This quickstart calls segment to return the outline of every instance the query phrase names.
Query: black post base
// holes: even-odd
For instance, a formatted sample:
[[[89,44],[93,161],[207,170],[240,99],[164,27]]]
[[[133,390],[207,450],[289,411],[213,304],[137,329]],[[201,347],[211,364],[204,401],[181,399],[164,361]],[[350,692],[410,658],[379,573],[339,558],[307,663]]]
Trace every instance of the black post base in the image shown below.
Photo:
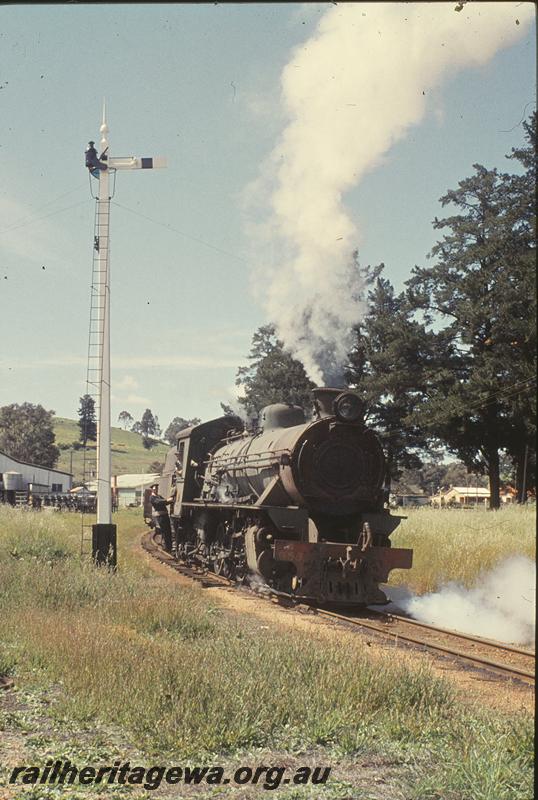
[[[105,565],[115,569],[117,566],[117,549],[116,532],[117,526],[114,524],[94,524],[92,527],[92,555],[94,562],[98,565]]]

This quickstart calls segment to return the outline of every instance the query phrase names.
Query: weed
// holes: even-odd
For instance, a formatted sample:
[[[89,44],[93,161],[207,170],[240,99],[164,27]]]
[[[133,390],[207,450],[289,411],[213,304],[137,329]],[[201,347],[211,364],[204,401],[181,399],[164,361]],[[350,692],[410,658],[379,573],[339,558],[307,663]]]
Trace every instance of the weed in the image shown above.
[[[57,686],[56,698],[46,714],[57,723],[88,731],[96,724],[114,724],[150,758],[199,760],[209,755],[231,755],[258,748],[279,748],[281,752],[296,753],[315,747],[348,759],[365,754],[390,759],[414,779],[414,798],[456,800],[524,800],[531,779],[532,727],[529,718],[500,718],[468,710],[447,684],[424,669],[411,669],[399,663],[370,661],[359,640],[339,650],[313,631],[310,637],[279,630],[277,637],[224,615],[199,587],[180,587],[156,576],[132,557],[131,546],[141,527],[139,513],[118,513],[120,558],[118,573],[93,567],[76,556],[76,515],[43,516],[0,509],[0,633],[2,644],[0,663],[17,675],[17,681],[27,687]],[[97,740],[85,748],[97,757],[108,750]],[[51,748],[47,735],[33,740],[35,748]],[[423,534],[442,543],[448,534],[440,531]],[[417,537],[417,528],[400,535]]]

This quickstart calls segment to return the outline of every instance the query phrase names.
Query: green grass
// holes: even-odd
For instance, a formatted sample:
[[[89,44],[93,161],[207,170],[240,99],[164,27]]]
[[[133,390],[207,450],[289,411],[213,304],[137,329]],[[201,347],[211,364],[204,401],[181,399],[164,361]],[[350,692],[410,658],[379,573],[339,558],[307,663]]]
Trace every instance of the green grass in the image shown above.
[[[154,461],[164,462],[169,446],[162,444],[157,444],[148,451],[143,447],[141,435],[115,427],[111,429],[112,474],[132,474],[146,473],[150,464]],[[64,418],[54,417],[54,429],[57,445],[70,444],[79,440],[79,430],[77,421]],[[83,465],[83,450],[62,450],[56,468],[69,472],[72,464],[75,481],[81,482]],[[89,448],[95,450],[95,442],[89,442]]]
[[[536,506],[512,506],[495,512],[483,510],[419,509],[405,509],[406,517],[391,537],[393,546],[414,549],[413,566],[411,570],[396,570],[391,573],[390,582],[394,584],[405,584],[418,594],[435,591],[450,580],[468,587],[472,586],[480,573],[489,571],[509,556],[518,554],[536,560]]]
[[[216,754],[229,756],[260,749],[296,754],[314,749],[337,758],[378,757],[394,762],[408,783],[406,798],[456,800],[527,800],[531,795],[532,723],[524,716],[511,718],[472,711],[460,702],[450,686],[427,671],[411,669],[388,659],[384,662],[370,660],[359,640],[343,649],[333,647],[322,637],[259,628],[255,617],[231,618],[200,587],[182,587],[156,576],[132,551],[142,527],[138,511],[118,513],[120,570],[115,575],[78,559],[79,519],[73,514],[38,514],[0,507],[0,670],[15,676],[16,684],[31,692],[57,690],[49,714],[85,731],[101,724],[118,726],[127,741],[141,748],[147,758],[198,760]]]

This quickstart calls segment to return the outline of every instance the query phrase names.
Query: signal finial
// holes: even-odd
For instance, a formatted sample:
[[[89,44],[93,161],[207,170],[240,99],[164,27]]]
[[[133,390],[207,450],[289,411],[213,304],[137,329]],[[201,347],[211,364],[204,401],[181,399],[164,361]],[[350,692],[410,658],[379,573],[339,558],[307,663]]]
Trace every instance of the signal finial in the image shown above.
[[[106,106],[105,99],[103,99],[103,110],[102,123],[100,127],[101,137],[100,145],[101,147],[101,152],[105,152],[108,147],[108,133],[109,129],[106,120]]]

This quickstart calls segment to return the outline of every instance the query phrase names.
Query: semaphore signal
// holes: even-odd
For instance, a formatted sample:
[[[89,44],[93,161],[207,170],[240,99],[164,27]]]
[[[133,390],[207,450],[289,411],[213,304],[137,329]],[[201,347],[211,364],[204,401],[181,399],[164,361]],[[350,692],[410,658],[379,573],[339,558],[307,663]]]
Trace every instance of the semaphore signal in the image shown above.
[[[103,105],[100,146],[100,157],[91,140],[85,154],[85,163],[90,173],[98,182],[94,238],[94,261],[92,285],[92,309],[90,313],[90,331],[88,361],[88,394],[92,386],[96,397],[97,435],[97,460],[96,469],[97,491],[97,522],[92,527],[92,556],[96,562],[116,564],[116,526],[112,524],[111,483],[110,338],[110,267],[109,263],[110,243],[110,176],[118,171],[161,168],[166,166],[166,160],[161,157],[114,157],[110,155],[109,130],[106,118],[105,102]],[[84,548],[84,529],[83,525],[83,544]]]

